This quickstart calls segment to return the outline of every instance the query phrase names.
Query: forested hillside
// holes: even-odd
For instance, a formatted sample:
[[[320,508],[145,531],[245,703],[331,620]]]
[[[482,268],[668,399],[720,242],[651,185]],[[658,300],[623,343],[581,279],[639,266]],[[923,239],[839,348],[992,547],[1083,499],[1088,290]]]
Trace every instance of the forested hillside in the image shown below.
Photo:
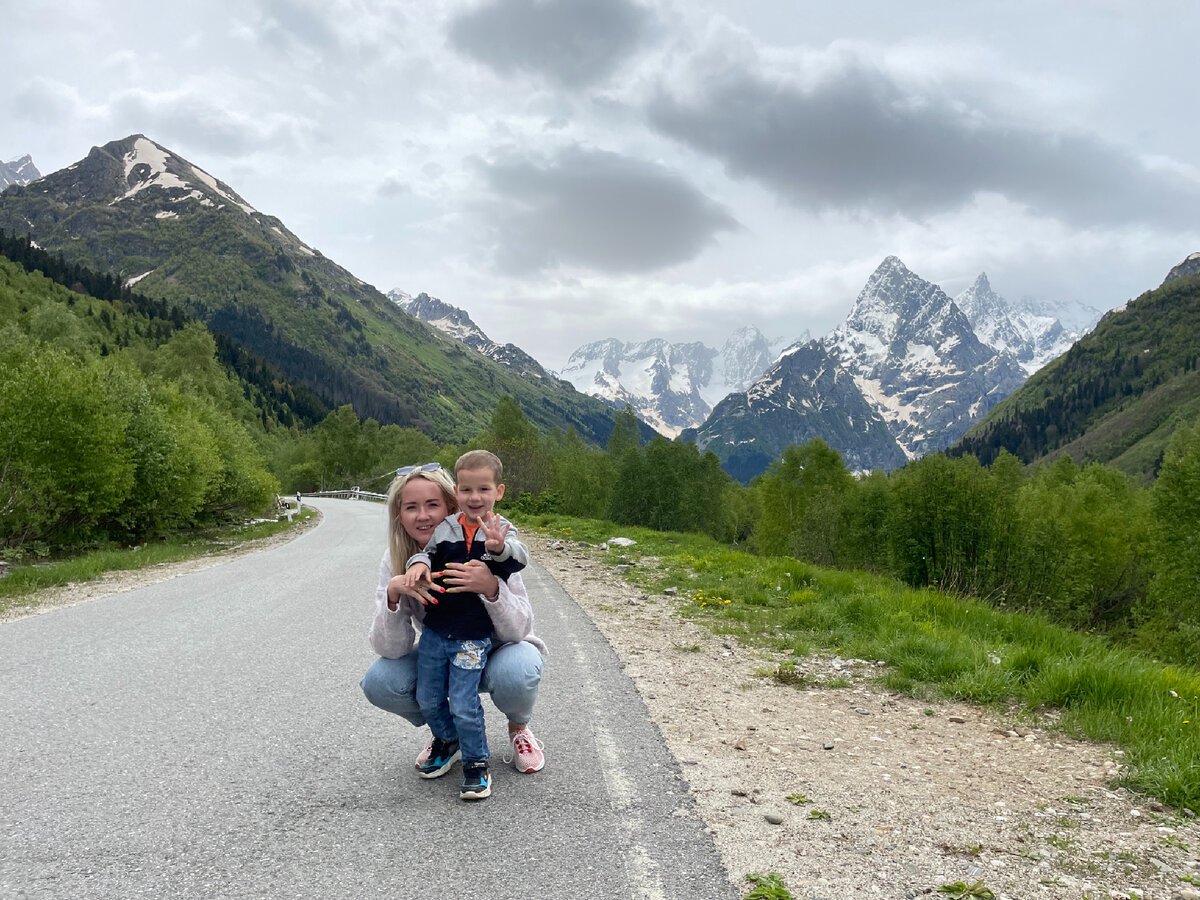
[[[1020,389],[998,405],[949,452],[956,454],[971,453],[987,464],[1005,449],[1026,464],[1068,455],[1078,463],[1101,462],[1132,475],[1149,478],[1157,472],[1172,435],[1200,417],[1200,275],[1173,280],[1109,314],[1063,356],[1033,375]]]
[[[216,341],[202,324],[182,322],[159,307],[128,296],[104,300],[68,288],[0,256],[0,488],[0,544],[9,559],[109,541],[132,542],[178,530],[239,519],[269,510],[279,487],[250,435],[283,418],[296,418],[285,385],[243,381],[219,363]],[[94,276],[79,270],[80,285]]]
[[[461,443],[485,427],[500,397],[513,396],[540,429],[575,427],[587,441],[602,443],[612,429],[614,411],[555,378],[525,378],[402,312],[390,299],[302,242],[279,220],[252,208],[228,186],[139,134],[95,148],[85,159],[28,187],[14,186],[0,195],[0,227],[12,234],[29,235],[42,248],[99,271],[111,271],[120,282],[136,280],[137,291],[197,320],[278,369],[287,380],[314,393],[329,410],[348,403],[361,418],[416,428],[440,441]]]

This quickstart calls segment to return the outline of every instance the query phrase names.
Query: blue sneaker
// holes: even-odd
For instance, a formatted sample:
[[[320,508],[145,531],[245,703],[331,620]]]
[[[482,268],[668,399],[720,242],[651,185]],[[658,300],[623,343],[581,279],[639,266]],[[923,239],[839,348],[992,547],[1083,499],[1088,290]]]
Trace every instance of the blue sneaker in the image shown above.
[[[471,801],[484,799],[491,795],[490,778],[487,761],[464,764],[463,771],[464,775],[460,793],[460,799]]]
[[[418,774],[423,778],[431,779],[439,777],[447,773],[456,761],[461,759],[459,740],[445,741],[435,736],[432,742],[427,760],[418,767]]]

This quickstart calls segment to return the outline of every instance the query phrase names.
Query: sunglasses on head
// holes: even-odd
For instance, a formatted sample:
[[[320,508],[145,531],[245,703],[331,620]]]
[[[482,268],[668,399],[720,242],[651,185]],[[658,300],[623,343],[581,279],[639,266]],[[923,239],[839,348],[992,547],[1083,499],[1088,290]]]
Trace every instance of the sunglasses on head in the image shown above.
[[[409,475],[415,472],[430,472],[442,469],[440,463],[434,462],[419,465],[407,466],[402,467],[396,470],[396,476],[403,476]]]

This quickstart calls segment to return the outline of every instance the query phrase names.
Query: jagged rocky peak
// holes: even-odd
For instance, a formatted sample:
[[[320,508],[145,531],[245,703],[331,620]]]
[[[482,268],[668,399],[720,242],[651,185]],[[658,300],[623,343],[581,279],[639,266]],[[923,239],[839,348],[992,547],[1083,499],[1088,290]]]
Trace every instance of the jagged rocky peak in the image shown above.
[[[994,350],[978,337],[966,315],[940,287],[913,274],[897,257],[889,257],[873,272],[846,321],[822,340],[839,365],[853,375],[863,393],[887,423],[892,434],[911,458],[949,445],[975,420],[1020,384],[1025,376],[1016,358],[1010,352]]]
[[[620,369],[620,363],[625,351],[624,343],[614,338],[607,338],[583,345],[575,350],[569,357],[562,371],[563,373],[580,371],[590,363],[599,361],[602,372],[618,373]]]
[[[699,342],[671,342],[660,338],[628,343],[612,338],[591,342],[574,350],[560,374],[581,390],[619,407],[629,403],[643,419],[664,434],[673,437],[683,429],[700,424],[714,406],[731,393],[745,391],[775,359],[774,348],[783,342],[770,342],[754,325],[745,325],[729,335],[719,350]]]
[[[230,187],[182,157],[141,134],[136,134],[92,149],[86,158],[50,176],[45,180],[55,179],[60,194],[70,201],[105,202],[110,206],[137,200],[158,206],[158,218],[172,218],[187,201],[195,201],[202,207],[216,208],[229,207],[240,209],[249,216],[259,213]]]
[[[982,271],[972,285],[960,294],[954,298],[955,302],[972,322],[981,314],[1006,304],[994,291],[986,274]]]
[[[916,325],[933,310],[940,310],[952,302],[940,288],[915,274],[896,256],[887,256],[870,276],[842,328],[873,336],[885,347],[897,339],[899,327]]]
[[[1058,319],[1052,315],[1037,312],[1027,306],[1015,307],[993,290],[985,274],[981,273],[970,287],[954,298],[955,303],[967,317],[978,339],[997,352],[1008,352],[1016,357],[1025,371],[1030,374],[1067,350],[1080,337],[1077,333],[1067,330]]]
[[[397,289],[387,291],[386,296],[405,312],[499,363],[527,377],[548,380],[551,376],[540,364],[522,349],[511,343],[500,344],[494,341],[473,321],[465,310],[422,292],[415,297]]]
[[[774,359],[771,343],[755,326],[747,325],[733,332],[725,341],[720,352],[721,370],[720,386],[714,393],[722,394],[716,400],[731,392],[744,391],[770,366]]]
[[[1196,252],[1191,254],[1180,263],[1171,269],[1164,280],[1163,285],[1178,279],[1192,275],[1200,274],[1200,252]]]
[[[896,256],[888,256],[871,275],[846,320],[823,339],[824,343],[857,373],[870,378],[879,377],[882,368],[927,363],[938,357],[944,349],[965,344],[980,345],[967,318],[941,288],[913,273]]]
[[[466,328],[483,335],[482,331],[473,321],[465,310],[447,303],[422,291],[415,297],[404,296],[408,298],[399,304],[404,311],[415,317],[427,322],[432,323],[443,320],[458,327]]]
[[[41,174],[34,164],[31,155],[27,154],[16,159],[6,162],[0,162],[0,191],[12,185],[24,186],[41,178]]]

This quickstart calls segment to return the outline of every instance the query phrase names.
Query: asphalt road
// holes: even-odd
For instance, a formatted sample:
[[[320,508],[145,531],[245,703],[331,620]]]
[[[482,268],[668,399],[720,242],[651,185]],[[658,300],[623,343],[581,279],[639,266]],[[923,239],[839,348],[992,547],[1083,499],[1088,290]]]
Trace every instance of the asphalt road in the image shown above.
[[[551,648],[533,727],[547,746],[544,771],[527,777],[500,763],[504,718],[485,700],[494,771],[493,797],[471,805],[457,799],[458,772],[433,782],[417,778],[411,762],[428,734],[367,704],[357,683],[373,656],[365,641],[384,536],[384,508],[369,502],[324,500],[324,523],[285,545],[152,586],[0,625],[0,897],[63,898],[494,898],[637,898],[641,900],[736,898],[674,762],[609,645],[566,593],[536,562],[526,573],[540,634]]]

